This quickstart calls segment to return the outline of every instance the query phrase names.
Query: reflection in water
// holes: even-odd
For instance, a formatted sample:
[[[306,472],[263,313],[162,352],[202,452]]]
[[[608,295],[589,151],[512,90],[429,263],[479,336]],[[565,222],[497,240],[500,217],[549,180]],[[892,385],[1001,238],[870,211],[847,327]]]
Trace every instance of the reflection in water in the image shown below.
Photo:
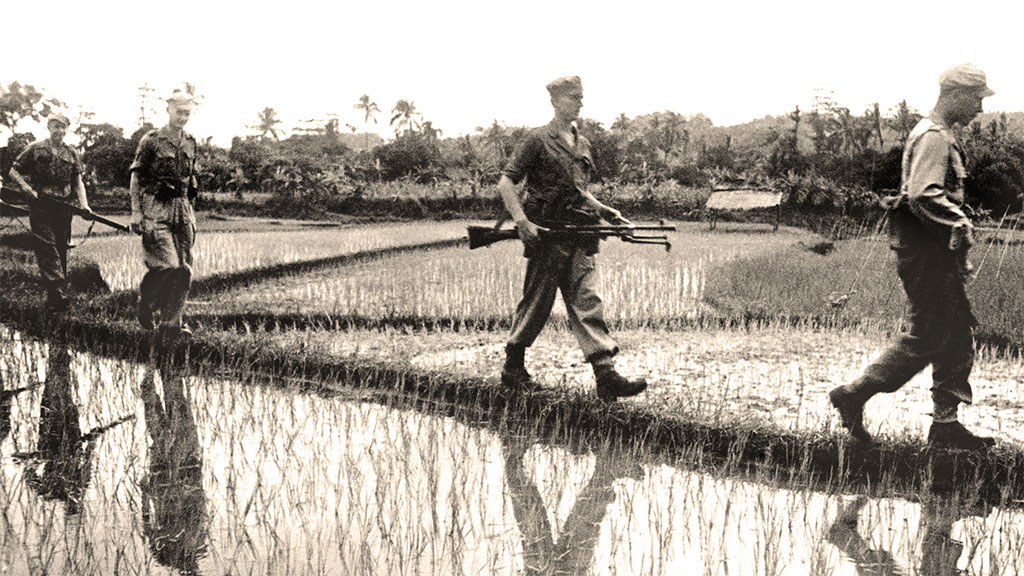
[[[601,524],[609,505],[615,501],[614,483],[616,476],[607,454],[597,453],[594,470],[589,482],[579,494],[557,537],[548,520],[547,509],[537,487],[524,468],[523,461],[526,451],[533,442],[522,437],[510,434],[503,437],[502,448],[505,464],[505,475],[511,498],[514,517],[521,533],[525,571],[529,575],[568,575],[588,572],[593,562]]]
[[[967,573],[957,568],[964,545],[951,537],[953,524],[962,517],[987,515],[992,506],[981,503],[982,510],[963,507],[963,503],[949,494],[933,494],[928,496],[922,504],[922,517],[921,524],[923,532],[920,569],[911,573],[923,576],[955,576]],[[843,507],[838,517],[829,530],[828,539],[855,562],[858,575],[869,576],[893,576],[907,573],[899,567],[889,552],[879,549],[874,549],[858,534],[858,516],[869,499],[861,496]]]
[[[151,440],[149,455],[149,473],[142,483],[142,496],[144,531],[154,556],[160,563],[177,569],[183,574],[198,574],[198,559],[205,555],[209,521],[206,510],[206,498],[202,485],[202,457],[195,420],[184,390],[185,375],[178,368],[161,364],[158,370],[149,366],[141,385],[147,430]],[[162,387],[162,402],[156,387],[156,374],[159,370]]]
[[[95,435],[83,436],[80,424],[79,410],[73,399],[73,386],[70,368],[70,353],[66,345],[54,343],[50,346],[39,418],[37,457],[42,463],[42,472],[31,466],[26,469],[26,480],[42,497],[63,500],[68,514],[77,514],[80,510],[81,498],[89,482]]]

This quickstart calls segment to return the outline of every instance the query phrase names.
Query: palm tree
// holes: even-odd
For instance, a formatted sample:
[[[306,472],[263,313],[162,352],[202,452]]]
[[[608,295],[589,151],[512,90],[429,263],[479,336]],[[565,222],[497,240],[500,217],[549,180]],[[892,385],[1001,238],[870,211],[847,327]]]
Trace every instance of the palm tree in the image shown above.
[[[262,140],[268,133],[276,140],[279,140],[279,134],[281,131],[275,127],[280,121],[276,116],[276,111],[271,107],[266,107],[258,114],[258,125],[251,127],[261,131],[259,136]]]
[[[415,117],[421,115],[416,110],[414,102],[403,99],[399,99],[392,111],[393,115],[390,121],[390,125],[393,126],[397,136],[406,131],[415,132],[420,126]]]
[[[371,102],[370,98],[367,94],[363,94],[360,98],[358,103],[352,108],[364,111],[364,125],[366,129],[365,136],[365,148],[369,149],[369,139],[368,124],[371,119],[377,125],[376,115],[380,110],[376,102]]]

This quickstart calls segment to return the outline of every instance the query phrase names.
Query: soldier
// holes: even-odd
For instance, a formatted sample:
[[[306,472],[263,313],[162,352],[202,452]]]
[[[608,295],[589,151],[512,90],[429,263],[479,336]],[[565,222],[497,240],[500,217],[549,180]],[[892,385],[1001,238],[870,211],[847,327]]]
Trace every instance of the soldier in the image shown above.
[[[161,337],[189,339],[192,335],[188,326],[183,323],[182,314],[191,284],[192,254],[196,228],[193,205],[198,189],[196,174],[197,141],[183,129],[192,111],[192,98],[186,93],[177,91],[167,100],[169,121],[165,127],[148,132],[140,142],[131,165],[130,192],[133,230],[141,234],[145,263],[148,271],[141,282],[138,319],[143,328],[154,329],[159,323]]]
[[[48,118],[47,126],[51,138],[30,144],[16,159],[9,173],[10,179],[19,185],[28,198],[30,206],[30,226],[36,241],[36,256],[42,279],[47,291],[47,308],[56,311],[66,310],[68,303],[67,257],[71,236],[71,213],[55,205],[40,200],[52,199],[66,202],[70,199],[73,191],[80,207],[90,211],[82,178],[82,168],[78,155],[73,148],[63,142],[70,123],[63,114],[53,113]]]
[[[533,343],[549,317],[557,291],[561,291],[568,315],[569,325],[595,375],[598,397],[606,401],[638,394],[646,388],[645,380],[628,381],[615,370],[613,358],[619,350],[604,321],[602,301],[595,290],[598,276],[594,256],[598,248],[596,240],[579,241],[542,239],[543,226],[558,222],[573,222],[591,213],[613,224],[630,224],[618,211],[598,201],[587,189],[593,166],[589,142],[577,133],[576,123],[582,104],[582,85],[579,76],[557,78],[547,85],[555,116],[548,125],[533,130],[516,149],[499,183],[499,191],[505,207],[517,226],[528,259],[523,295],[515,313],[501,377],[504,386],[528,390],[536,385],[524,365],[525,349]],[[525,179],[526,200],[521,204],[515,186]]]
[[[843,425],[859,442],[870,443],[871,439],[863,424],[863,405],[878,392],[894,392],[927,366],[933,366],[933,419],[928,435],[928,444],[963,449],[983,449],[995,444],[993,439],[974,435],[958,421],[958,404],[972,402],[972,389],[968,381],[974,358],[973,327],[976,323],[965,290],[965,281],[971,269],[966,257],[973,240],[973,225],[962,209],[964,199],[965,155],[952,130],[953,125],[966,125],[982,111],[982,99],[993,94],[982,71],[967,63],[944,71],[940,77],[940,93],[934,110],[915,127],[908,139],[903,153],[901,190],[898,196],[886,199],[892,247],[897,254],[897,269],[909,301],[909,332],[899,338],[852,383],[831,390],[830,401],[839,412]]]

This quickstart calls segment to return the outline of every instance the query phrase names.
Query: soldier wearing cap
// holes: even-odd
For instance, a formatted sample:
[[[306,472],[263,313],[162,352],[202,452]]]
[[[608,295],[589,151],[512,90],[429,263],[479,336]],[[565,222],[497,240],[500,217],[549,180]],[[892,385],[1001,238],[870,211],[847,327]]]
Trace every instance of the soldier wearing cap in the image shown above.
[[[36,256],[41,275],[47,291],[47,308],[56,311],[66,310],[68,303],[67,257],[71,234],[71,213],[54,204],[40,201],[50,199],[65,202],[75,199],[81,208],[90,210],[82,177],[82,166],[77,152],[63,141],[71,122],[64,115],[51,112],[46,125],[51,135],[48,139],[32,143],[16,159],[9,173],[10,179],[17,184],[28,198],[30,206],[30,226],[36,242]]]
[[[869,443],[871,439],[863,424],[863,405],[878,392],[894,392],[927,366],[932,365],[933,420],[928,433],[929,445],[978,450],[994,445],[994,439],[974,435],[958,421],[958,404],[972,402],[972,389],[968,380],[974,359],[973,327],[976,323],[965,290],[965,281],[971,269],[966,255],[973,241],[973,225],[962,208],[964,200],[965,156],[952,127],[970,123],[982,110],[982,99],[993,94],[983,72],[969,63],[945,70],[939,78],[940,92],[935,108],[911,132],[903,152],[901,192],[885,200],[893,249],[897,256],[897,269],[909,301],[909,332],[897,339],[855,382],[831,390],[830,401],[839,412],[844,427],[860,442]]]
[[[193,205],[198,189],[196,174],[197,142],[184,129],[192,110],[192,98],[186,93],[176,91],[168,100],[168,125],[145,134],[140,142],[131,165],[130,192],[133,230],[142,235],[142,244],[147,272],[141,283],[138,316],[141,325],[148,330],[160,325],[161,336],[190,338],[192,333],[181,317],[190,287],[196,225]]]
[[[582,104],[583,90],[579,76],[566,76],[546,85],[555,114],[550,123],[534,130],[519,144],[505,169],[499,184],[499,192],[509,214],[516,224],[525,249],[527,265],[523,296],[515,312],[501,376],[503,386],[528,390],[536,385],[525,367],[525,351],[536,339],[550,315],[556,294],[560,289],[568,315],[569,327],[594,371],[598,396],[605,402],[637,394],[647,388],[644,380],[627,380],[614,369],[614,357],[619,350],[603,318],[603,304],[596,291],[597,277],[595,258],[597,241],[554,240],[540,235],[544,228],[556,222],[589,223],[601,219],[614,224],[630,224],[619,211],[598,201],[587,189],[594,168],[589,142],[577,132],[576,124]],[[515,187],[525,180],[525,200],[521,203]]]

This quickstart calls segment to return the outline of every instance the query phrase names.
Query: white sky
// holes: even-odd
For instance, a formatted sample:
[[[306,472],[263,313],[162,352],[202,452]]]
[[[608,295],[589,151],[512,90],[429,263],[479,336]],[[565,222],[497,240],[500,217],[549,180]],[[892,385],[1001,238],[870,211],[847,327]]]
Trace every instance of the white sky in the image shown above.
[[[836,100],[858,114],[876,100],[885,111],[902,99],[925,113],[935,101],[938,74],[946,67],[969,61],[985,70],[997,94],[986,100],[986,110],[1024,111],[1024,75],[1021,64],[1024,5],[1010,2],[764,0],[685,2],[635,0],[628,2],[525,0],[496,2],[483,0],[323,2],[306,0],[233,2],[188,0],[160,3],[137,0],[5,2],[2,11],[0,81],[32,84],[65,101],[95,111],[95,121],[115,123],[133,132],[138,114],[137,87],[146,81],[163,95],[188,80],[206,97],[188,128],[197,136],[227,146],[232,135],[243,135],[263,107],[274,107],[287,129],[302,119],[337,114],[341,123],[363,128],[363,116],[352,107],[365,92],[382,110],[375,130],[390,138],[389,114],[397,99],[407,98],[447,136],[470,133],[496,119],[511,125],[539,125],[552,115],[544,85],[554,77],[573,73],[582,76],[586,95],[582,114],[609,125],[621,111],[630,116],[668,109],[685,114],[705,113],[717,125],[731,125],[766,115],[786,113],[797,104],[808,110],[816,88],[833,90]],[[156,124],[165,122],[162,108]]]

